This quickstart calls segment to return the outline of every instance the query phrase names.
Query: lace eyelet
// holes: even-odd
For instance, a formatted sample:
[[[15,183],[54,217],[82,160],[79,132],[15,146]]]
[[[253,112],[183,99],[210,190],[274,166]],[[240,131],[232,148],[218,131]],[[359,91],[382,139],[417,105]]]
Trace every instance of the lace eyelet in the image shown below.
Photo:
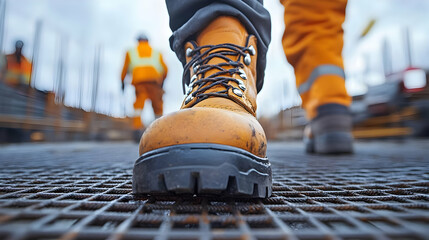
[[[250,45],[248,48],[249,51],[252,56],[255,55],[256,51],[254,47],[252,46],[254,45]]]
[[[243,69],[239,69],[239,75],[242,79],[246,80],[247,78],[247,76]]]
[[[244,59],[244,62],[248,67],[251,63],[251,59],[250,54],[247,53]]]
[[[193,100],[195,98],[191,95],[193,94],[189,95],[190,96],[186,97],[185,102],[185,104],[187,104]]]
[[[246,87],[243,81],[239,79],[236,79],[238,83],[239,88],[243,91],[247,90],[246,89]]]
[[[244,96],[243,95],[243,92],[239,89],[235,88],[233,88],[232,92],[236,95],[240,97]]]
[[[187,87],[186,94],[187,95],[189,95],[192,91],[194,87],[194,84],[192,83]]]
[[[191,48],[187,48],[186,51],[186,56],[189,57],[192,55],[193,50]]]
[[[194,73],[197,72],[200,66],[199,65],[195,65],[194,67],[193,65],[193,69]]]

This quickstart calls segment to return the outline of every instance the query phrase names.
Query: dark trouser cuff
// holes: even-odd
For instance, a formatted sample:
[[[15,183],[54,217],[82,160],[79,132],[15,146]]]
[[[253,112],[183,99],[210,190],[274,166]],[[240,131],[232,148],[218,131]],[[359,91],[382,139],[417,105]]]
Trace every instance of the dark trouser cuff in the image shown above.
[[[315,119],[328,115],[340,114],[349,115],[350,113],[349,107],[340,104],[336,104],[332,103],[330,104],[326,104],[322,105],[317,108],[317,115],[315,118]]]

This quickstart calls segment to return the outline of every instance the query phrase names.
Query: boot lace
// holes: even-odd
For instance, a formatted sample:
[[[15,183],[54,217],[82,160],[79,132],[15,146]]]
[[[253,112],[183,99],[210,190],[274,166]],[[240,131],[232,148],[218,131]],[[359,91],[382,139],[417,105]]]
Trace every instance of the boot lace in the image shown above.
[[[187,56],[193,58],[184,66],[183,80],[189,79],[190,71],[191,67],[195,73],[190,79],[188,86],[184,81],[184,85],[187,85],[185,104],[190,103],[195,97],[196,99],[192,106],[210,97],[218,97],[231,98],[228,94],[229,91],[232,87],[232,92],[239,97],[242,97],[246,87],[243,81],[247,79],[247,77],[243,69],[245,64],[250,66],[251,60],[250,55],[255,55],[255,48],[251,45],[247,47],[249,39],[248,37],[245,47],[228,43],[216,45],[208,45],[198,46],[194,49],[188,48],[186,51]],[[216,64],[209,64],[207,63],[215,58],[219,58],[225,60],[220,63]],[[222,91],[206,92],[208,90],[217,86],[223,86]],[[206,75],[207,72],[214,69],[219,70],[207,76]],[[231,77],[235,74],[238,74],[243,80]],[[228,82],[237,82],[238,88],[235,87]],[[233,61],[231,58],[237,59]],[[201,76],[200,80],[197,76]]]

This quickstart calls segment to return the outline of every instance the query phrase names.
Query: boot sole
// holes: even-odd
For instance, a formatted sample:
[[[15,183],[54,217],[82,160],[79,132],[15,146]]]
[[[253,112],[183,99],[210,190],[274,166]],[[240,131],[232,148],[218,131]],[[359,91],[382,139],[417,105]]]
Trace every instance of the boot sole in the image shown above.
[[[136,161],[133,171],[133,192],[135,197],[175,195],[192,195],[196,194],[202,196],[206,195],[210,196],[260,198],[265,198],[270,196],[272,191],[272,176],[270,163],[267,158],[261,158],[241,149],[229,146],[217,144],[204,144],[196,143],[171,146],[151,151],[144,154]]]
[[[353,153],[353,135],[349,132],[344,132],[338,131],[336,132],[331,132],[323,134],[319,136],[315,136],[314,138],[310,139],[306,138],[304,141],[307,154],[308,153],[331,154],[346,154]]]

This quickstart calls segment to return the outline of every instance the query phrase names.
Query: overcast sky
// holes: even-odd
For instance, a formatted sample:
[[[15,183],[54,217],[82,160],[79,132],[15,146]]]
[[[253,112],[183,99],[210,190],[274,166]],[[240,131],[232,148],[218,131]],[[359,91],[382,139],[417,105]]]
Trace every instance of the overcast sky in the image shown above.
[[[99,110],[110,111],[119,114],[123,108],[123,100],[120,88],[120,74],[126,50],[135,45],[135,38],[139,32],[144,31],[149,35],[151,44],[162,52],[169,69],[169,73],[165,86],[165,112],[171,112],[178,109],[183,99],[181,83],[182,68],[174,53],[170,50],[168,39],[171,34],[168,24],[169,20],[164,1],[157,0],[7,0],[6,24],[4,48],[8,52],[12,52],[15,39],[23,39],[26,44],[24,51],[26,55],[31,57],[36,21],[40,18],[43,22],[39,62],[37,87],[41,89],[51,89],[56,75],[58,52],[62,38],[66,65],[66,102],[71,105],[76,104],[79,86],[82,86],[84,99],[88,98],[91,92],[90,81],[92,75],[94,48],[100,44],[103,50],[102,67],[99,89]],[[394,70],[400,70],[406,66],[402,31],[407,25],[410,29],[412,46],[413,65],[429,68],[429,1],[423,0],[349,0],[345,25],[345,43],[343,54],[345,60],[348,91],[353,95],[363,93],[366,89],[366,84],[378,84],[383,81],[383,72],[381,54],[381,47],[383,39],[387,38],[392,48]],[[284,108],[299,104],[300,100],[296,92],[292,67],[286,62],[281,45],[281,38],[284,27],[283,20],[283,8],[277,0],[266,0],[265,5],[272,17],[272,42],[269,50],[265,84],[258,98],[258,115],[271,115]],[[377,19],[376,23],[369,35],[360,40],[359,35],[371,19]],[[134,99],[133,87],[127,87],[125,102],[129,113]],[[148,122],[152,117],[151,108],[147,108],[144,113]],[[83,68],[83,82],[79,82],[81,72]],[[365,68],[369,69],[367,75],[363,76]]]

